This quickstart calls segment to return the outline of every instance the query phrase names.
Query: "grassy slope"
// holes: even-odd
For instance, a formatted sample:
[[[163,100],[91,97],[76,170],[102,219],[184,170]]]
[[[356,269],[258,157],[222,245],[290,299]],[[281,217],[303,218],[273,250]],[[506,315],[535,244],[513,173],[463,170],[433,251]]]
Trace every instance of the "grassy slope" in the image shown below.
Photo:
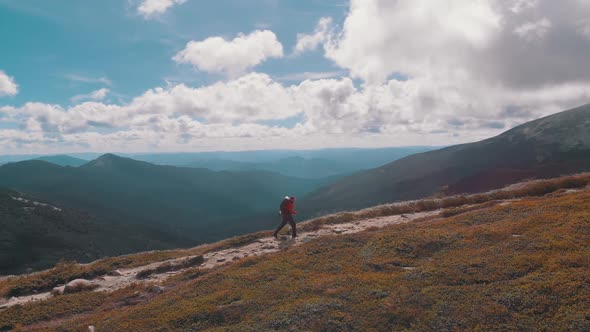
[[[87,310],[89,314],[63,323],[61,331],[73,331],[87,324],[95,324],[99,331],[145,330],[171,331],[204,329],[243,331],[274,330],[404,330],[590,330],[588,311],[590,305],[588,239],[590,235],[590,191],[529,199],[509,205],[469,212],[449,218],[395,226],[372,232],[321,239],[279,254],[250,259],[204,274],[188,273],[169,282],[169,291],[156,296],[147,289],[127,289],[107,297],[89,292],[86,297],[68,295],[55,298],[56,308],[63,316]],[[22,308],[13,308],[0,312],[0,324],[31,323],[54,315],[48,303],[38,303]],[[63,309],[70,296],[75,300]]]

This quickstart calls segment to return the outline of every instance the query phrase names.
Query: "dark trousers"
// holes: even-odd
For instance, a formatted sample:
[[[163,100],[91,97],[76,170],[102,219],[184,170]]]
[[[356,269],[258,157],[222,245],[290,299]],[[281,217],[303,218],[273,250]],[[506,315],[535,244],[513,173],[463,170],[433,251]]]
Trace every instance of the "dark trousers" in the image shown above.
[[[276,237],[278,233],[288,222],[290,224],[291,228],[291,233],[292,237],[296,237],[296,225],[294,221],[293,216],[290,214],[283,214],[282,216],[282,220],[281,225],[275,230],[274,234]]]

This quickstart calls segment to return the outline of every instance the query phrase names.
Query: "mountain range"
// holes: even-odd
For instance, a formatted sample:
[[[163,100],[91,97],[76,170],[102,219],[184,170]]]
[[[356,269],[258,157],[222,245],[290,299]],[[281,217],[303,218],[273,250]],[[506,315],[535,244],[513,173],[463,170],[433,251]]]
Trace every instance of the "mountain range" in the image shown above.
[[[48,201],[88,211],[103,216],[117,216],[137,225],[148,225],[164,231],[183,235],[200,243],[227,237],[248,230],[258,230],[265,221],[252,220],[248,218],[275,209],[286,193],[296,196],[301,196],[327,183],[328,179],[301,179],[264,171],[222,172],[200,169],[156,165],[110,154],[106,154],[79,167],[66,167],[39,160],[33,160],[7,164],[0,167],[0,185],[30,194]]]
[[[419,147],[365,148],[343,148],[312,150],[275,150],[224,152],[163,153],[153,154],[136,154],[122,153],[117,155],[124,157],[160,165],[197,168],[204,168],[216,171],[246,171],[261,170],[273,172],[292,177],[315,179],[331,177],[342,177],[358,171],[373,168],[412,154],[436,149],[433,147]],[[70,155],[12,155],[0,156],[0,164],[30,160],[43,160],[57,165],[78,167],[102,155],[94,153],[74,153]]]
[[[9,188],[0,198],[2,209],[0,213],[3,244],[0,248],[0,274],[25,272],[28,268],[35,270],[49,267],[62,259],[84,262],[106,256],[113,256],[136,251],[182,247],[221,239],[236,235],[271,227],[277,222],[276,208],[285,194],[301,196],[334,180],[337,176],[304,179],[256,169],[266,163],[241,162],[243,168],[255,168],[250,170],[216,171],[208,169],[157,165],[111,154],[106,154],[90,161],[65,155],[35,157],[35,159],[8,163],[0,167],[0,185]],[[335,165],[333,174],[338,173],[337,163],[326,161],[323,166],[316,163],[321,159],[305,160],[294,157],[283,159],[279,162],[268,161],[269,165],[281,167],[281,163],[310,162],[316,164],[318,169],[328,170]],[[33,205],[29,202],[46,202],[59,207],[59,211],[44,205]],[[22,200],[16,200],[11,197],[35,197]]]
[[[342,177],[364,169],[361,165],[348,164],[339,162],[335,160],[320,158],[314,158],[310,159],[297,156],[293,156],[272,161],[264,162],[246,162],[218,159],[211,159],[193,162],[186,165],[186,167],[201,168],[205,168],[213,170],[245,171],[246,170],[263,170],[280,174],[309,179],[316,179],[330,177]]]
[[[397,160],[377,168],[355,174],[341,179],[306,196],[301,205],[306,207],[307,215],[319,215],[329,212],[366,207],[383,203],[421,198],[437,194],[454,194],[479,192],[497,188],[526,179],[548,177],[590,170],[590,104],[583,106],[523,124],[495,137],[478,142],[458,145],[413,155]]]
[[[356,148],[348,148],[309,150],[279,150],[257,151],[182,153],[154,154],[124,154],[124,156],[156,164],[198,168],[204,168],[220,171],[224,170],[237,171],[265,170],[293,177],[318,179],[328,177],[349,175],[355,172],[373,168],[412,154],[436,149],[432,147],[393,147],[391,148],[372,148],[368,149]]]

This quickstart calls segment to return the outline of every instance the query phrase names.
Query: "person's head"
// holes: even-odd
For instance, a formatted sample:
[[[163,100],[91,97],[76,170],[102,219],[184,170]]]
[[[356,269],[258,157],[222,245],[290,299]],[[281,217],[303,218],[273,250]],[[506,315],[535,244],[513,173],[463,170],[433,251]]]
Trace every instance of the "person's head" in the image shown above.
[[[292,196],[288,198],[290,199],[290,200],[294,202],[296,198]]]

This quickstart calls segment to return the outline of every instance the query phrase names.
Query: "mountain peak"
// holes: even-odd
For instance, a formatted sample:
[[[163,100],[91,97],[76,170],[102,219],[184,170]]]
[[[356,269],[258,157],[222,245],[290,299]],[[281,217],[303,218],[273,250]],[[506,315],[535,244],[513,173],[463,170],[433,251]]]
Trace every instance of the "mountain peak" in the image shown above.
[[[125,158],[112,153],[106,153],[95,159],[96,160],[112,160],[121,159],[125,159]]]
[[[119,165],[134,163],[142,163],[142,162],[127,158],[122,157],[111,153],[107,153],[91,161],[84,165],[84,167],[105,168],[113,168]]]
[[[104,154],[95,159],[95,161],[99,161],[112,160],[127,159],[125,158],[112,153],[107,153],[105,154]]]

